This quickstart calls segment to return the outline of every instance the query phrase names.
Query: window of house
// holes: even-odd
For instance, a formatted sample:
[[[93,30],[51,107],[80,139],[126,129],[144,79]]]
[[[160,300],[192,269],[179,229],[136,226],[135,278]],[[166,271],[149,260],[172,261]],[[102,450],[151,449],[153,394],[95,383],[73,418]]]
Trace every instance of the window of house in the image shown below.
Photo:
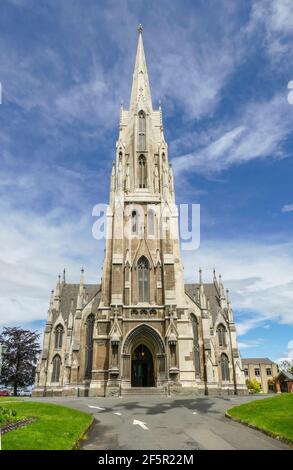
[[[195,371],[195,375],[197,378],[200,374],[200,354],[198,336],[198,322],[196,317],[192,313],[191,317],[191,321],[193,333],[193,345],[194,357]]]
[[[139,159],[138,160],[138,172],[139,188],[146,188],[147,184],[147,176],[146,159],[144,155],[140,155]]]
[[[230,379],[229,365],[229,361],[227,355],[222,353],[220,361],[221,369],[221,375],[222,381],[229,381]]]
[[[271,376],[272,375],[272,371],[271,368],[267,368],[266,370],[266,374],[267,376]]]
[[[260,376],[260,369],[259,368],[255,368],[255,376]]]
[[[149,263],[146,257],[142,256],[139,260],[137,269],[138,273],[138,301],[141,302],[149,302]]]
[[[63,335],[64,330],[63,329],[62,325],[58,325],[55,330],[55,347],[56,349],[60,349],[62,347]]]
[[[52,376],[51,381],[55,383],[58,383],[60,379],[60,373],[61,359],[59,355],[55,355],[54,360],[53,358],[53,363]]]
[[[217,329],[218,338],[219,346],[224,347],[226,347],[226,330],[224,326],[223,325],[219,325]]]
[[[246,377],[247,376],[249,375],[248,369],[244,369],[244,373]]]
[[[87,319],[86,324],[86,336],[85,357],[85,376],[86,380],[91,378],[92,368],[93,345],[93,339],[94,323],[95,319],[93,314],[90,314]]]
[[[131,218],[131,230],[133,234],[136,234],[138,230],[138,215],[136,211],[132,211]]]
[[[153,236],[154,234],[154,211],[151,209],[149,209],[148,212],[148,234],[149,236]]]
[[[146,149],[146,120],[145,115],[143,111],[141,111],[138,116],[139,122],[138,131],[139,129],[138,136],[138,150],[141,151],[145,151]]]

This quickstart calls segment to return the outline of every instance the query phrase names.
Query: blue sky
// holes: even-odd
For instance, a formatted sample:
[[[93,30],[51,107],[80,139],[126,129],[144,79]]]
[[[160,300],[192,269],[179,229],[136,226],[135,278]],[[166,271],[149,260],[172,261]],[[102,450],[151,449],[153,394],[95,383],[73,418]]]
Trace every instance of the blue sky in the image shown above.
[[[78,282],[80,266],[84,264],[87,282],[100,282],[104,245],[92,237],[92,207],[99,202],[107,202],[111,167],[118,130],[120,101],[128,106],[137,39],[136,27],[139,22],[144,25],[144,40],[154,105],[162,101],[165,133],[174,170],[177,202],[199,203],[201,207],[201,247],[196,251],[183,253],[186,281],[196,281],[198,268],[202,267],[205,281],[211,280],[213,267],[220,272],[231,292],[242,356],[293,357],[293,210],[292,178],[293,170],[293,106],[288,103],[288,84],[293,78],[293,4],[291,0],[181,1],[2,0],[0,9],[0,79],[2,86],[2,103],[0,107],[0,244],[0,321],[2,325],[17,324],[40,329],[45,321],[50,288],[54,287],[58,273],[66,266],[68,282]]]

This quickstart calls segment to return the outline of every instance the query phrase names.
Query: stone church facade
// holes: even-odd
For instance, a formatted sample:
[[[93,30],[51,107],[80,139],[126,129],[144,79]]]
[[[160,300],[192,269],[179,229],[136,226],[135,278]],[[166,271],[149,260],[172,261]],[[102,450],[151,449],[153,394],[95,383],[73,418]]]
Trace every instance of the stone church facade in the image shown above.
[[[36,373],[36,380],[33,395],[38,396],[105,396],[141,392],[147,388],[155,393],[224,394],[245,393],[246,389],[231,305],[221,279],[214,274],[211,284],[203,283],[200,270],[197,284],[185,284],[179,244],[178,211],[176,206],[172,168],[168,160],[168,146],[164,136],[161,108],[153,109],[142,37],[142,28],[140,27],[129,110],[121,108],[118,142],[110,180],[110,201],[107,213],[107,237],[101,284],[85,284],[83,268],[79,284],[69,284],[60,276],[51,297],[44,334],[43,347]]]

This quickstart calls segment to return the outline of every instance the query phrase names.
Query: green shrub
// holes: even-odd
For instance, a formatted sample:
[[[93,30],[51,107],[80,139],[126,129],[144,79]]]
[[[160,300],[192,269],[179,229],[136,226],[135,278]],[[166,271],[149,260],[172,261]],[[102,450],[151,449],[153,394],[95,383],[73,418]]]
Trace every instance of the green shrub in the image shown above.
[[[4,426],[12,423],[16,421],[17,419],[17,415],[16,410],[12,409],[7,409],[3,407],[0,407],[0,426]]]
[[[255,378],[251,380],[247,379],[246,382],[247,387],[249,391],[249,393],[253,394],[260,393],[261,389],[261,385]]]

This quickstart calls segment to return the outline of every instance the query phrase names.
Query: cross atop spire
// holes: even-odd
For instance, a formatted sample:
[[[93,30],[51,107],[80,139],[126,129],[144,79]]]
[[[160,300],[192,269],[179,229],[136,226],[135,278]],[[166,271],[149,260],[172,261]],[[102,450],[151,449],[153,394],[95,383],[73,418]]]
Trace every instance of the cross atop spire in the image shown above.
[[[142,26],[141,23],[138,27],[138,33],[139,33],[137,50],[134,70],[130,104],[129,108],[131,112],[136,112],[142,109],[148,112],[152,111],[152,104],[150,88],[147,69],[145,56],[142,35]]]
[[[139,34],[142,34],[143,30],[142,24],[139,24],[137,30]]]

